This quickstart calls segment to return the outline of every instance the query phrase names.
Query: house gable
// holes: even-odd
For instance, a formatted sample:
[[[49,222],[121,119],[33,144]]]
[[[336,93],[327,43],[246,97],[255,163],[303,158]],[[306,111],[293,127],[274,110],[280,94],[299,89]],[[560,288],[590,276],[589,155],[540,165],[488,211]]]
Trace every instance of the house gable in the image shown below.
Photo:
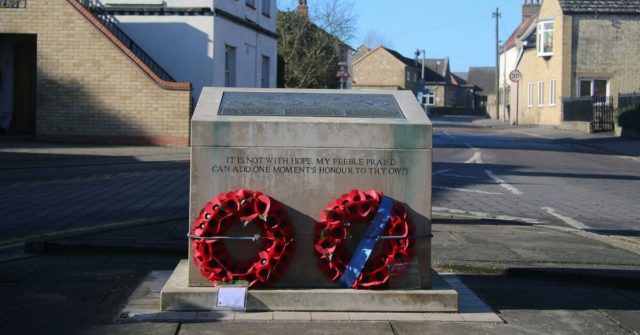
[[[354,88],[382,88],[403,89],[407,88],[406,73],[409,64],[406,64],[409,60],[398,53],[392,50],[381,47],[377,47],[372,50],[354,62],[353,69],[353,73]]]

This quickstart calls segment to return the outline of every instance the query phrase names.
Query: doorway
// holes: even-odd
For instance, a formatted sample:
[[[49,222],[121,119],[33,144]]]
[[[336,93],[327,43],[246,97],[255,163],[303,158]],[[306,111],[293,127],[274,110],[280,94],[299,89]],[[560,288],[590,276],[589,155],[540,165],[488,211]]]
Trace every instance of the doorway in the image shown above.
[[[35,133],[36,117],[37,43],[37,35],[25,34],[0,34],[0,133],[22,135],[31,135]]]

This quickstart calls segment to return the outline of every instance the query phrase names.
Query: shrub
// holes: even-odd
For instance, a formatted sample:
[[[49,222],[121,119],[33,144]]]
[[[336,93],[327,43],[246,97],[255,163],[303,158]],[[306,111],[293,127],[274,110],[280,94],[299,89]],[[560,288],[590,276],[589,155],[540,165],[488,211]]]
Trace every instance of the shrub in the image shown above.
[[[621,127],[626,128],[634,129],[640,132],[640,106],[635,106],[621,110],[618,116],[618,123]]]

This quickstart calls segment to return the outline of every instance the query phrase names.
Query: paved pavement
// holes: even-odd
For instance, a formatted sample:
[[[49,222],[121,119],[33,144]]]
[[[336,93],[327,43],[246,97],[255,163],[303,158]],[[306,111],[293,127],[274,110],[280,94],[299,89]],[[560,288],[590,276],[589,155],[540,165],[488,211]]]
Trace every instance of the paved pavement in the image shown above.
[[[549,140],[560,140],[570,142],[576,145],[586,147],[604,154],[613,154],[631,158],[640,159],[640,139],[624,138],[619,137],[610,132],[604,133],[586,134],[556,129],[550,126],[532,127],[521,127],[510,125],[498,120],[482,118],[467,118],[470,122],[483,128],[503,130],[507,132]]]
[[[0,245],[4,250],[0,255],[0,333],[5,334],[293,334],[346,334],[367,332],[371,334],[421,334],[428,333],[473,334],[640,334],[640,246],[635,239],[628,240],[565,225],[523,220],[505,215],[497,220],[474,211],[441,213],[434,221],[433,262],[439,271],[456,273],[459,280],[472,290],[503,319],[506,323],[405,321],[357,322],[287,321],[165,322],[123,323],[120,314],[132,293],[150,271],[173,270],[179,260],[186,257],[186,206],[188,151],[183,149],[44,145],[36,142],[0,139],[0,195],[3,200]],[[503,132],[529,132],[548,137],[551,146],[557,137],[565,143],[582,146],[585,153],[611,156],[616,139],[601,140],[561,137],[553,130],[516,128],[474,120],[479,125]],[[17,247],[28,236],[37,238],[28,244],[30,254]],[[632,149],[613,153],[635,157]],[[640,142],[632,141],[628,145],[640,149]],[[626,162],[636,164],[633,159],[621,159]],[[130,206],[140,201],[145,205]]]
[[[133,147],[106,147],[41,143],[22,139],[2,138],[0,144],[0,211],[3,215],[0,226],[0,247],[15,247],[25,240],[45,234],[120,224],[124,222],[153,222],[187,217],[189,153],[189,148]]]
[[[39,334],[221,334],[300,334],[347,334],[366,331],[376,334],[423,334],[431,331],[454,334],[492,333],[501,334],[639,334],[640,327],[640,247],[624,249],[607,240],[593,239],[574,230],[563,230],[553,227],[493,221],[437,219],[434,223],[433,255],[435,267],[442,272],[457,272],[457,278],[497,313],[504,323],[471,321],[463,316],[451,315],[450,321],[349,321],[277,321],[249,314],[236,321],[206,322],[192,315],[190,320],[180,320],[178,316],[160,318],[161,322],[130,322],[121,315],[130,296],[150,271],[171,271],[180,259],[186,257],[186,241],[182,232],[186,224],[184,220],[116,229],[49,241],[38,254],[6,253],[0,258],[0,291],[4,304],[0,305],[0,333]],[[148,303],[158,304],[157,298]]]

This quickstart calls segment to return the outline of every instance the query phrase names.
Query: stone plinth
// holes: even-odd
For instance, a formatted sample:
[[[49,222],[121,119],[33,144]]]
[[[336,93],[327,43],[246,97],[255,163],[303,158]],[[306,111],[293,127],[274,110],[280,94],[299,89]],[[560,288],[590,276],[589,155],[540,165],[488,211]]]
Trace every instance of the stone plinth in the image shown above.
[[[195,219],[204,205],[218,194],[242,188],[260,191],[283,203],[295,228],[297,248],[288,271],[274,286],[273,291],[302,293],[298,289],[335,289],[340,288],[319,271],[314,253],[314,226],[328,202],[353,189],[375,189],[403,204],[416,231],[415,258],[407,275],[392,282],[392,289],[412,289],[421,292],[431,288],[431,224],[432,125],[410,91],[271,90],[215,88],[205,88],[192,119],[191,183],[190,194],[190,223]],[[186,285],[191,289],[211,287],[195,265],[190,252]],[[250,242],[224,242],[240,258],[255,254],[258,248]],[[354,240],[359,240],[358,232],[354,231]]]
[[[434,272],[433,285],[432,289],[404,290],[390,290],[378,291],[343,289],[292,289],[248,290],[246,311],[305,311],[310,312],[321,311],[344,312],[458,312],[458,293]],[[162,310],[169,311],[199,311],[214,310],[217,294],[217,288],[211,287],[191,287],[187,285],[188,268],[187,261],[183,260],[178,265],[162,290],[161,303]]]

